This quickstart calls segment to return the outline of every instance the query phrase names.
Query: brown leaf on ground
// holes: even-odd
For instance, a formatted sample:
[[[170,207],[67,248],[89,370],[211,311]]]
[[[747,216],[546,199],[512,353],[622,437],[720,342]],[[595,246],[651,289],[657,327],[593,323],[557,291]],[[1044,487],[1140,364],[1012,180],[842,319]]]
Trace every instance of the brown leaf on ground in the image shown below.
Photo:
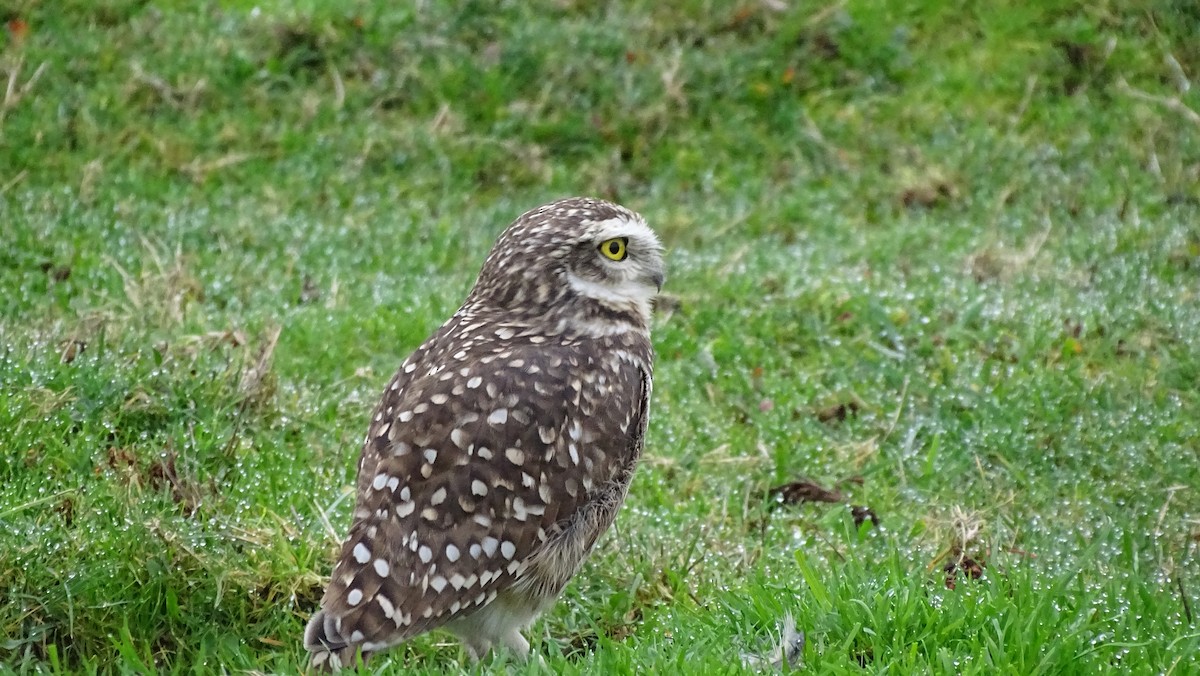
[[[940,170],[935,168],[920,172],[911,172],[897,189],[896,201],[904,208],[930,209],[942,206],[954,201],[960,196],[960,190],[951,179],[944,175]]]
[[[968,556],[963,556],[959,558],[950,560],[942,567],[945,574],[945,587],[950,590],[956,589],[958,576],[961,572],[965,579],[976,580],[982,577],[986,562],[981,558],[977,560]]]
[[[940,565],[945,576],[944,581],[946,588],[952,590],[956,588],[960,572],[965,580],[978,580],[987,566],[985,556],[977,554],[973,557],[967,554],[968,548],[976,550],[983,549],[978,542],[985,527],[985,522],[978,513],[968,511],[954,506],[946,534],[947,544],[928,566],[930,573]]]
[[[186,477],[181,477],[176,465],[176,454],[172,451],[168,451],[165,455],[152,465],[147,472],[148,483],[153,488],[158,489],[169,487],[171,491],[172,501],[181,508],[185,516],[192,516],[198,508],[201,496],[200,490],[193,481]]]
[[[321,299],[321,290],[311,276],[306,274],[303,278],[302,287],[298,299],[298,304],[303,305],[311,304]]]
[[[87,348],[87,341],[76,339],[68,339],[61,344],[60,349],[60,359],[63,364],[70,364]]]
[[[780,504],[797,504],[808,502],[838,503],[844,500],[843,494],[835,489],[829,489],[807,479],[803,479],[771,488],[768,493],[768,497]]]
[[[851,505],[850,507],[853,519],[856,527],[861,527],[864,522],[870,521],[872,525],[877,527],[879,523],[878,517],[874,511],[868,507],[856,505]]]
[[[862,407],[860,403],[855,399],[851,399],[846,401],[841,402],[816,410],[816,416],[819,421],[826,424],[845,421],[848,418],[855,417]]]

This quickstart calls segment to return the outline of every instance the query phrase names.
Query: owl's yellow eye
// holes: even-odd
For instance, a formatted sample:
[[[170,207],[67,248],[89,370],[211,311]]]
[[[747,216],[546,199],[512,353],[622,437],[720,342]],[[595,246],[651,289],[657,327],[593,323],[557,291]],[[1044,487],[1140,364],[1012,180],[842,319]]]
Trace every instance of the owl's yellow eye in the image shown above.
[[[602,254],[611,260],[616,261],[624,260],[627,256],[627,248],[628,238],[616,238],[607,240],[600,244],[599,249]]]

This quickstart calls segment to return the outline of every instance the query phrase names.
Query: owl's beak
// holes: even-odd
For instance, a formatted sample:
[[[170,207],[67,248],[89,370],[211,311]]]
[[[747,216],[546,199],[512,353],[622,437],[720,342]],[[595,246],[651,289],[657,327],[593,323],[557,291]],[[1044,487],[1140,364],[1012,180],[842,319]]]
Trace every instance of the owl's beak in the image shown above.
[[[660,292],[665,281],[665,276],[663,271],[659,270],[652,273],[650,279],[655,285],[657,290]]]

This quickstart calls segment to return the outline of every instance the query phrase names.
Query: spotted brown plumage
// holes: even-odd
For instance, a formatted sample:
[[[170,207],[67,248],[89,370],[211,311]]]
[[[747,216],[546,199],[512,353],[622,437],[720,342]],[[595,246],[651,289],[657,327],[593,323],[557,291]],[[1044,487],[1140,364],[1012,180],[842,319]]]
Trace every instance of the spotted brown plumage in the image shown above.
[[[617,205],[593,199],[571,197],[523,214],[500,235],[464,305],[407,359],[389,383],[371,421],[360,458],[354,518],[318,612],[310,619],[304,642],[314,667],[336,669],[440,626],[458,635],[477,659],[498,643],[524,658],[529,644],[519,633],[557,597],[622,505],[642,449],[651,390],[653,355],[649,335],[650,303],[664,281],[661,245],[639,215]]]

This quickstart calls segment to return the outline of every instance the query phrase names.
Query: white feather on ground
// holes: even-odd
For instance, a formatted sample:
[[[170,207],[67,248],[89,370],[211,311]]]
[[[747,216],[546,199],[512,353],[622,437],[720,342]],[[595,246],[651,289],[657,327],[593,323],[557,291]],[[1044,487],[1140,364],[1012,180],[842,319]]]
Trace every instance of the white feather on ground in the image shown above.
[[[779,641],[768,655],[758,655],[750,653],[743,653],[742,657],[743,663],[747,666],[762,669],[781,669],[785,667],[789,670],[800,666],[805,644],[805,636],[803,632],[797,631],[793,616],[789,613],[784,616],[781,628]]]

